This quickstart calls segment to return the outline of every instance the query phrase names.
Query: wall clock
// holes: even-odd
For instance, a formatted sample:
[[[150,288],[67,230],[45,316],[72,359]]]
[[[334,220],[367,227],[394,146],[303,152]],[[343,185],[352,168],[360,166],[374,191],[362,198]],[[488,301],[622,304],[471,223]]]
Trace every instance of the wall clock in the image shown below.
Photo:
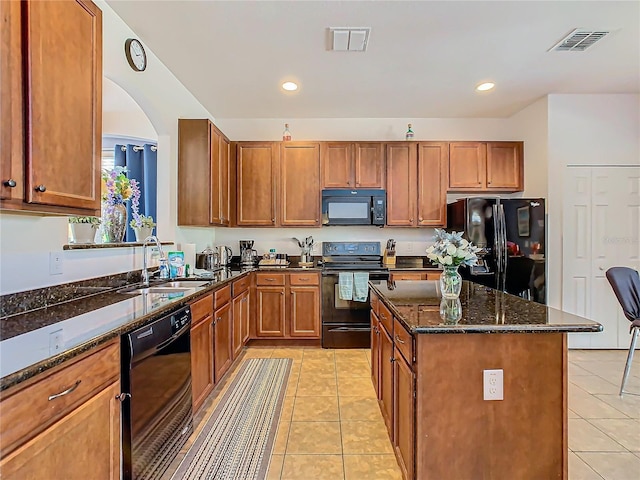
[[[139,40],[130,38],[126,40],[125,45],[125,54],[128,62],[131,68],[136,71],[140,72],[145,70],[147,65],[147,59],[146,54],[144,48]]]

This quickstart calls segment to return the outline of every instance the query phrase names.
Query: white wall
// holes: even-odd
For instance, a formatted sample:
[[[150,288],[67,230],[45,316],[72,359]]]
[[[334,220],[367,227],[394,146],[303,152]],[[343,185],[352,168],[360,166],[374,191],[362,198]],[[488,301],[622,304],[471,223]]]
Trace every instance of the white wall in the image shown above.
[[[549,289],[548,301],[550,305],[560,308],[562,304],[562,232],[563,179],[567,165],[640,165],[640,95],[628,94],[618,94],[600,95],[549,95],[548,100],[548,217],[548,283],[558,287]]]

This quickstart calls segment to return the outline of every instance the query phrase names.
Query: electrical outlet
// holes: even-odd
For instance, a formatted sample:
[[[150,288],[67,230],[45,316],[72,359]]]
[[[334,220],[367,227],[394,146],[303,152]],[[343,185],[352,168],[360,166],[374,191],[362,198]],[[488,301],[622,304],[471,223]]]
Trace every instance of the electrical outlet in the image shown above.
[[[483,370],[483,400],[504,400],[503,381],[503,369],[496,369],[494,370]]]
[[[407,242],[406,245],[406,251],[409,255],[410,254],[414,253],[414,247],[413,242]]]
[[[60,329],[50,333],[49,338],[49,354],[54,355],[62,352],[64,343],[63,338],[63,331],[64,330]]]
[[[50,262],[49,267],[50,275],[58,275],[63,273],[63,263],[62,252],[50,252],[49,258]]]

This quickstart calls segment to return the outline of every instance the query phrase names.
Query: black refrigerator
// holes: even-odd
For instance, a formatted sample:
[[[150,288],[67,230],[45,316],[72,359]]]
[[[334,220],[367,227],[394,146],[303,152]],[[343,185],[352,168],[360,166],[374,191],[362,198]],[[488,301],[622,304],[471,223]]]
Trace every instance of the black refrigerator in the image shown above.
[[[541,198],[530,199],[477,198],[462,198],[447,206],[448,231],[463,231],[465,238],[482,249],[477,266],[459,268],[463,278],[541,303],[546,304],[545,272],[546,268],[545,249],[545,200]]]

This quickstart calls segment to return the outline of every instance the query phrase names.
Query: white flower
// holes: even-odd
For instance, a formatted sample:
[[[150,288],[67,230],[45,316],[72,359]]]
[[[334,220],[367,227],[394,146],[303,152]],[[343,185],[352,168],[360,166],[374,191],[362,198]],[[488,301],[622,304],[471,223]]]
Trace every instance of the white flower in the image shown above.
[[[469,246],[469,242],[465,239],[462,239],[460,242],[460,247],[461,249],[465,249]]]
[[[426,253],[428,254],[431,254],[434,250],[435,249],[433,245],[429,247],[426,249]]]
[[[451,244],[450,243],[447,247],[446,252],[448,255],[452,255],[457,251],[457,247],[455,245]]]
[[[434,253],[430,253],[427,255],[428,259],[433,260],[437,260],[438,256]]]
[[[445,265],[452,265],[452,257],[450,255],[446,255],[448,256],[445,256],[442,263]]]

